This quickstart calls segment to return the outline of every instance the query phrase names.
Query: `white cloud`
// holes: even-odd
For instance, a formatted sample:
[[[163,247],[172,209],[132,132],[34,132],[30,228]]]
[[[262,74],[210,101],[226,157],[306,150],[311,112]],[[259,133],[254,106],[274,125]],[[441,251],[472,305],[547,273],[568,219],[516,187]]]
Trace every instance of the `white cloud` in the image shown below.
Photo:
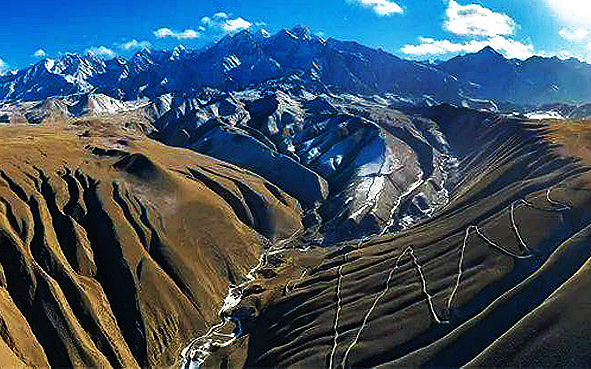
[[[507,58],[527,59],[535,54],[533,45],[520,42],[511,37],[518,27],[517,23],[505,14],[495,12],[487,8],[477,4],[461,5],[454,0],[449,0],[443,28],[448,31],[457,35],[466,36],[467,40],[463,42],[456,42],[445,39],[437,40],[420,36],[418,44],[404,46],[401,50],[405,54],[416,57],[429,57],[433,56],[447,57],[462,53],[475,53],[489,46],[501,53]]]
[[[242,30],[249,29],[252,25],[252,23],[240,17],[232,19],[228,14],[222,12],[214,14],[212,17],[203,17],[201,20],[202,25],[201,28],[204,32],[207,31],[214,33],[230,33],[237,32]]]
[[[548,58],[553,57],[557,57],[560,59],[565,60],[569,59],[574,58],[582,62],[591,63],[591,53],[584,55],[580,53],[576,53],[568,50],[561,50],[557,52],[551,52],[541,51],[537,52],[537,55]],[[591,52],[591,44],[587,47]]]
[[[488,36],[509,35],[513,34],[516,28],[516,24],[510,17],[505,14],[495,12],[478,4],[460,5],[455,0],[450,0],[446,13],[447,18],[444,25],[447,30],[458,35],[481,36]]]
[[[0,75],[2,75],[9,71],[9,66],[6,62],[1,59],[0,60]]]
[[[32,55],[37,58],[42,59],[46,57],[46,53],[43,49],[39,49]]]
[[[132,51],[151,47],[151,46],[150,42],[146,41],[138,41],[135,39],[133,39],[129,41],[118,45],[119,48],[126,51]]]
[[[571,25],[579,25],[588,26],[591,22],[591,2],[588,0],[545,0],[548,6],[561,21]]]
[[[179,39],[192,39],[201,37],[203,35],[213,35],[213,36],[236,32],[250,28],[252,23],[240,17],[234,18],[223,12],[218,12],[209,17],[204,17],[200,19],[201,25],[195,30],[191,29],[187,29],[183,31],[176,31],[169,28],[161,28],[155,31],[154,30],[154,35],[159,38],[171,37]]]
[[[87,53],[90,53],[100,57],[107,58],[113,58],[118,54],[112,50],[104,46],[101,46],[97,47],[91,47],[87,49],[86,50]]]
[[[156,37],[161,38],[167,37],[169,36],[173,37],[175,34],[171,29],[167,28],[161,28],[153,32]]]
[[[487,46],[489,46],[505,55],[505,57],[509,58],[526,59],[532,56],[534,49],[532,45],[527,45],[511,39],[506,38],[502,36],[496,36],[483,40],[473,40],[463,43],[455,43],[448,40],[435,40],[431,38],[420,37],[418,45],[406,45],[400,50],[405,54],[417,57],[443,56],[460,53],[472,53],[477,52]]]
[[[368,8],[371,8],[377,15],[382,16],[389,16],[395,14],[401,14],[405,11],[396,3],[392,1],[386,0],[346,0],[351,3],[356,3]]]
[[[482,45],[480,41],[472,41],[464,44],[454,43],[448,40],[436,40],[432,38],[419,37],[419,44],[415,45],[406,45],[400,50],[404,53],[408,55],[423,57],[437,55],[443,55],[452,53],[469,52],[474,52],[480,50]]]
[[[161,28],[155,31],[154,30],[154,35],[158,38],[172,37],[179,39],[194,39],[200,37],[200,33],[197,31],[191,29],[187,29],[183,31],[175,31],[168,28]]]
[[[559,31],[559,35],[566,40],[571,42],[578,43],[582,43],[590,35],[590,31],[586,28],[582,27],[570,27],[568,28],[564,28]]]
[[[214,20],[215,19],[228,19],[229,17],[226,13],[222,12],[219,12],[213,15]]]
[[[223,29],[228,32],[234,32],[250,28],[251,27],[251,23],[247,21],[242,18],[239,18],[235,19],[230,19],[225,22],[222,26]]]

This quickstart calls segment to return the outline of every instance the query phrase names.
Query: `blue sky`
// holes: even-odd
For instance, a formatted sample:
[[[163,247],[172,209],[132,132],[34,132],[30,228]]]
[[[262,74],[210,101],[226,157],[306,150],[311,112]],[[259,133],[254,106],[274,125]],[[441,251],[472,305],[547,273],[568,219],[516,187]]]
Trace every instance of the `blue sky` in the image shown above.
[[[145,46],[157,49],[169,49],[180,44],[190,48],[198,48],[216,41],[226,34],[249,28],[263,28],[271,33],[300,24],[307,26],[316,33],[345,40],[353,40],[372,47],[381,48],[402,57],[417,59],[446,59],[458,54],[476,51],[489,44],[509,57],[526,58],[532,55],[557,56],[565,58],[574,56],[591,62],[591,0],[333,0],[311,1],[263,0],[140,0],[66,0],[52,1],[2,0],[3,19],[0,23],[0,72],[27,66],[44,57],[55,58],[66,52],[93,52],[107,58],[117,55],[128,56]]]

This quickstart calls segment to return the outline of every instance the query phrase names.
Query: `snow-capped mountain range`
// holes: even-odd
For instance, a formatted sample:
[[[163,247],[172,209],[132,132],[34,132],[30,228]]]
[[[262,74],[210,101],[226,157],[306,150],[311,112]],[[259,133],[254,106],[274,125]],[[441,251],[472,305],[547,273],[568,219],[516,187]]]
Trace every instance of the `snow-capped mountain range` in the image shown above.
[[[201,50],[190,50],[180,46],[170,51],[141,50],[129,59],[118,57],[107,61],[91,54],[67,54],[58,60],[44,59],[36,64],[12,74],[0,77],[0,100],[40,100],[44,98],[92,91],[123,100],[133,100],[144,97],[153,98],[169,93],[179,96],[193,96],[207,86],[225,91],[240,90],[253,86],[284,87],[326,92],[369,94],[389,92],[406,98],[430,99],[456,103],[466,99],[485,99],[499,103],[530,104],[559,103],[579,104],[591,101],[591,65],[572,59],[533,57],[524,61],[506,58],[489,47],[477,53],[460,56],[445,62],[434,64],[401,59],[380,49],[376,50],[356,43],[323,38],[313,34],[306,27],[298,26],[290,30],[283,30],[272,36],[261,30],[254,32],[244,31],[226,37],[211,47]]]

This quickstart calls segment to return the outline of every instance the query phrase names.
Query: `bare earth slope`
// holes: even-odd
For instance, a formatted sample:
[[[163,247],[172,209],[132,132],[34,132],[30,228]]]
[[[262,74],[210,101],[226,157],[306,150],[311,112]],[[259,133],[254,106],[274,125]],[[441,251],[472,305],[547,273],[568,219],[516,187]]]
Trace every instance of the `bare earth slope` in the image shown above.
[[[448,139],[453,151],[460,160],[456,184],[450,191],[450,202],[430,219],[397,234],[343,243],[316,257],[316,267],[308,268],[305,276],[288,284],[276,298],[263,307],[251,330],[246,367],[371,367],[493,365],[508,366],[589,366],[591,358],[588,342],[589,262],[591,255],[591,196],[587,166],[591,158],[584,124],[579,132],[567,131],[568,125],[546,124],[441,106],[406,112],[409,116],[420,114],[436,121]]]
[[[126,367],[170,365],[176,362],[184,345],[218,320],[217,310],[228,290],[228,284],[241,278],[257,260],[262,248],[271,240],[291,235],[301,227],[299,204],[273,185],[247,171],[186,150],[171,148],[148,139],[136,128],[124,128],[123,120],[114,115],[112,119],[53,122],[36,126],[16,123],[0,126],[0,319],[0,363],[4,366],[47,366]]]
[[[424,183],[400,198],[400,191],[380,191],[379,202],[390,206],[373,237],[324,237],[321,219],[309,209],[303,221],[299,203],[276,185],[242,168],[184,149],[170,147],[145,137],[150,128],[145,112],[130,110],[77,118],[56,115],[36,125],[18,118],[0,128],[0,364],[16,366],[158,367],[183,364],[217,367],[367,367],[492,365],[501,366],[590,366],[590,348],[587,342],[591,245],[591,137],[587,122],[541,122],[448,106],[387,108],[356,99],[359,108],[368,106],[367,121],[319,119],[327,128],[322,141],[337,133],[337,144],[359,125],[361,134],[376,121],[384,130],[396,136],[384,147],[407,149],[409,159],[401,168],[427,168],[445,158],[439,174],[424,177]],[[444,143],[441,155],[427,155],[425,144]],[[368,175],[368,193],[383,171],[379,168]],[[447,200],[429,207],[429,191]],[[329,191],[338,190],[338,176],[330,177]],[[391,227],[393,220],[410,218],[404,227]],[[377,150],[378,163],[394,151]],[[393,186],[406,178],[392,177]],[[242,136],[253,133],[244,125]],[[423,129],[416,137],[413,127]]]

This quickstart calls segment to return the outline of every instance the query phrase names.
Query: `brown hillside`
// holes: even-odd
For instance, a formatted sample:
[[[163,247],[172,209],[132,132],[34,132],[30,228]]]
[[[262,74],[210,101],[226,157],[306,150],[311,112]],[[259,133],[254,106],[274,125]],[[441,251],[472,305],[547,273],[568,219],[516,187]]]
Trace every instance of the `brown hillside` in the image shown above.
[[[233,166],[186,150],[171,148],[145,138],[137,125],[108,124],[124,120],[115,117],[101,120],[80,120],[71,125],[60,121],[41,125],[11,124],[0,127],[0,297],[0,363],[4,366],[49,366],[124,367],[169,365],[177,361],[184,345],[218,320],[217,312],[230,283],[239,280],[257,260],[262,248],[271,240],[291,235],[301,227],[299,205],[279,189],[257,176]]]
[[[591,161],[588,123],[532,122],[514,118],[483,120],[480,114],[460,109],[437,107],[425,112],[441,126],[459,156],[460,180],[451,193],[451,202],[430,219],[400,233],[339,245],[317,259],[316,266],[262,309],[250,334],[246,366],[313,367],[379,367],[434,366],[454,367],[463,365],[502,366],[588,366],[591,361],[588,342],[589,266],[591,255],[591,178],[587,169]]]

